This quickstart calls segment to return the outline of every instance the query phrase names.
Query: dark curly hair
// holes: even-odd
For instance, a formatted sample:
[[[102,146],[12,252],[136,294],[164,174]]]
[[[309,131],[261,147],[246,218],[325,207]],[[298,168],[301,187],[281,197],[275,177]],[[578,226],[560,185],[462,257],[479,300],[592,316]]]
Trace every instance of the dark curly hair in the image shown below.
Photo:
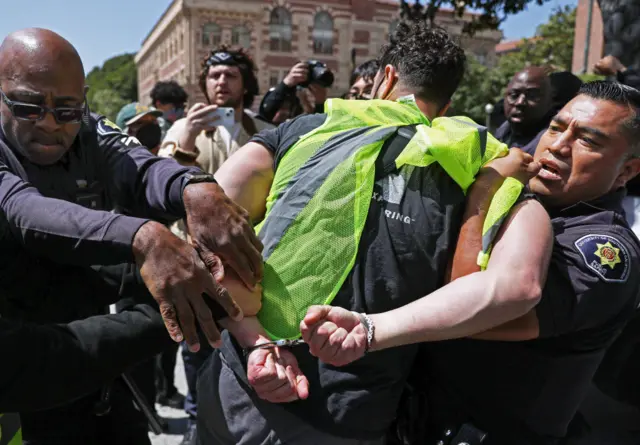
[[[175,81],[171,80],[172,81],[158,81],[150,92],[150,97],[154,106],[158,101],[162,104],[172,104],[178,107],[183,107],[187,101],[188,95],[184,89]]]
[[[429,27],[425,21],[408,24],[403,22],[398,25],[388,44],[382,48],[379,60],[382,69],[387,65],[393,65],[398,72],[400,81],[418,97],[424,100],[432,101],[442,107],[447,104],[458,87],[463,77],[466,64],[466,56],[461,46],[452,39],[444,29],[436,27]]]
[[[246,92],[243,99],[243,104],[244,108],[250,108],[255,98],[259,93],[258,81],[255,73],[256,69],[252,59],[244,48],[230,49],[227,45],[223,45],[215,49],[211,50],[210,54],[204,58],[201,64],[202,69],[199,79],[199,85],[201,90],[205,96],[209,100],[206,89],[206,81],[210,67],[221,65],[237,66],[241,72],[244,88]],[[228,53],[231,57],[230,59],[223,61],[216,60],[215,55],[221,53]]]
[[[380,63],[377,59],[373,59],[365,62],[357,66],[353,71],[350,78],[350,85],[354,84],[358,78],[363,78],[367,80],[373,80],[377,73],[380,67]]]

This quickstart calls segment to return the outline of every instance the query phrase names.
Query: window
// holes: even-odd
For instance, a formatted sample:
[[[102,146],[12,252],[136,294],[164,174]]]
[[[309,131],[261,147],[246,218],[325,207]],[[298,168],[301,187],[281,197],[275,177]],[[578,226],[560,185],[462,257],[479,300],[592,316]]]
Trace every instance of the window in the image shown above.
[[[277,7],[271,13],[269,27],[270,49],[273,51],[281,51],[286,52],[291,51],[292,30],[291,15],[285,8]]]
[[[208,45],[216,46],[221,43],[221,30],[220,26],[214,23],[208,23],[203,26],[202,33],[202,45],[205,46],[210,46]]]
[[[320,12],[315,15],[313,32],[312,33],[314,53],[323,54],[333,54],[333,20],[328,12]]]
[[[184,34],[180,34],[180,41],[179,45],[180,51],[182,51],[184,47]]]
[[[487,61],[488,58],[486,52],[482,51],[479,51],[475,53],[475,57],[478,62],[483,65],[486,65],[488,60]]]
[[[270,71],[269,80],[269,88],[273,87],[279,84],[280,80],[280,75],[279,71],[275,70],[271,70],[273,71]]]
[[[232,30],[232,45],[236,45],[240,46],[244,48],[249,48],[251,44],[251,34],[248,28],[244,25],[235,26]]]

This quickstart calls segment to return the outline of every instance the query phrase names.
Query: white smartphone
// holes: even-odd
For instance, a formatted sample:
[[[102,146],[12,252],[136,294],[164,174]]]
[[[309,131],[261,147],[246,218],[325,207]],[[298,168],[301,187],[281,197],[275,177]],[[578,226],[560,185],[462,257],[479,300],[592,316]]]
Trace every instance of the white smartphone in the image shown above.
[[[214,127],[223,126],[228,128],[232,128],[235,122],[234,109],[230,107],[220,107],[206,116],[209,121],[209,126]]]

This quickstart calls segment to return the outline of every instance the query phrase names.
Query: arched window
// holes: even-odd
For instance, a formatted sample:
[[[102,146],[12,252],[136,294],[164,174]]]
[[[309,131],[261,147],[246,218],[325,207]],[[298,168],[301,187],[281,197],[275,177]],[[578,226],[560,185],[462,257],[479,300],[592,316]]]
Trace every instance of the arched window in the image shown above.
[[[203,26],[202,35],[202,45],[205,46],[210,46],[208,45],[216,46],[221,43],[221,30],[220,26],[214,23],[208,23]]]
[[[236,45],[240,46],[244,48],[249,48],[251,44],[251,34],[249,30],[245,25],[239,25],[232,28],[232,45]]]
[[[392,36],[400,22],[398,19],[394,20],[389,24],[389,36]]]
[[[291,51],[292,27],[291,14],[284,7],[277,7],[271,12],[269,26],[270,48],[273,51],[281,51],[286,52]]]
[[[316,14],[314,18],[314,26],[312,34],[314,53],[325,54],[333,54],[333,20],[328,12],[323,11]]]

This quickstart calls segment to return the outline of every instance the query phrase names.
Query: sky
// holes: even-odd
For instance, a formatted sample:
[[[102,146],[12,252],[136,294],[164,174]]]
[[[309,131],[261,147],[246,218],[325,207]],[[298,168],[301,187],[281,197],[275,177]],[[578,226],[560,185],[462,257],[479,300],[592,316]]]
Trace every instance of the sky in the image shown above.
[[[2,8],[2,20],[0,20],[0,38],[4,38],[9,32],[28,27],[41,27],[50,29],[60,34],[71,42],[77,49],[84,63],[86,72],[113,56],[129,52],[136,52],[140,47],[142,41],[169,4],[171,0],[111,0],[107,1],[85,0],[4,0]],[[517,39],[532,36],[535,32],[536,26],[546,21],[555,7],[567,5],[576,5],[578,0],[551,0],[542,6],[529,6],[526,11],[508,18],[502,28],[506,40]]]

